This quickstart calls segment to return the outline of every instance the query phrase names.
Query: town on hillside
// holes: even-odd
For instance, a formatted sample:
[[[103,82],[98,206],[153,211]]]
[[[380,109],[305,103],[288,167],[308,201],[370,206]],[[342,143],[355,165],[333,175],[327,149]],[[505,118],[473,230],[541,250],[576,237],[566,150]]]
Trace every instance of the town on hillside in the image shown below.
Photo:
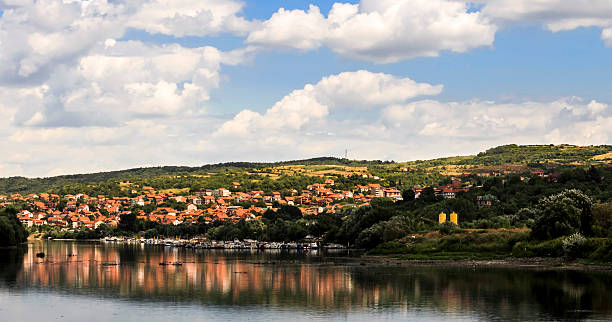
[[[117,227],[123,215],[134,213],[138,219],[169,225],[191,224],[200,222],[233,221],[260,219],[263,213],[270,209],[274,210],[283,205],[295,206],[305,215],[316,215],[324,212],[335,213],[345,206],[359,207],[368,206],[373,198],[388,198],[394,201],[402,200],[402,191],[397,187],[383,187],[379,182],[355,186],[347,190],[336,189],[334,179],[326,178],[323,183],[316,183],[309,185],[303,190],[292,189],[289,193],[274,192],[267,194],[260,190],[240,192],[241,182],[233,182],[230,188],[202,189],[189,195],[178,195],[172,192],[160,192],[149,186],[143,186],[140,191],[131,189],[132,197],[107,197],[103,195],[90,196],[83,193],[62,195],[46,193],[30,194],[23,196],[19,194],[0,195],[0,207],[6,207],[18,202],[25,203],[26,207],[18,213],[18,218],[25,227],[51,226],[67,230],[87,228],[95,229],[103,225]],[[451,177],[451,183],[432,188],[436,195],[450,200],[461,192],[468,192],[473,185],[459,177]],[[495,201],[495,197],[489,195],[477,197],[478,206],[491,206]],[[475,174],[480,177],[499,176],[510,173],[506,172],[489,172]],[[426,187],[413,186],[411,190],[417,199]],[[536,171],[532,175],[542,177],[549,177],[544,172]],[[379,180],[384,179],[368,174],[358,174]],[[399,168],[399,172],[407,172],[407,168]]]

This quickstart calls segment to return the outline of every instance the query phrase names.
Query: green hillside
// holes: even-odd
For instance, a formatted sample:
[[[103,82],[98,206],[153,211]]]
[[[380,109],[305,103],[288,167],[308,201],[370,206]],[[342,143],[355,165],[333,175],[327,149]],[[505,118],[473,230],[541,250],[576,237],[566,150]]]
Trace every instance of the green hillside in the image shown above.
[[[267,163],[235,162],[205,165],[198,167],[172,166],[130,169],[126,170],[87,174],[67,175],[45,178],[30,178],[20,177],[0,178],[0,194],[49,192],[68,193],[79,191],[87,193],[104,192],[114,195],[122,194],[119,190],[119,183],[129,181],[138,186],[148,185],[158,189],[194,189],[227,186],[235,180],[245,184],[245,188],[276,190],[299,188],[317,181],[317,177],[337,177],[349,167],[354,167],[352,171],[361,167],[370,174],[384,178],[390,182],[400,182],[405,185],[425,185],[437,183],[446,176],[480,172],[511,170],[515,172],[526,172],[532,170],[545,170],[559,167],[595,165],[612,162],[612,146],[534,145],[505,145],[490,149],[477,155],[449,157],[430,160],[422,160],[406,162],[350,160],[328,157],[291,161]],[[398,173],[399,167],[410,167],[409,173]],[[358,181],[345,182],[347,187]]]

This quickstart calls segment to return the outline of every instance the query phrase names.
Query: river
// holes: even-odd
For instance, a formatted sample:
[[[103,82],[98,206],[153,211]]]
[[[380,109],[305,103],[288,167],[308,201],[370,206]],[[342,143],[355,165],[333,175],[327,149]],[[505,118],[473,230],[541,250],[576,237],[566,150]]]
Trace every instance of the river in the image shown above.
[[[592,272],[536,269],[414,266],[363,265],[356,257],[360,254],[345,250],[300,252],[296,251],[218,250],[190,249],[148,245],[134,245],[98,242],[34,241],[19,249],[0,249],[0,321],[148,321],[343,321],[420,320],[424,321],[557,320],[612,320],[612,274],[608,272]],[[39,252],[45,252],[45,258],[36,257]]]

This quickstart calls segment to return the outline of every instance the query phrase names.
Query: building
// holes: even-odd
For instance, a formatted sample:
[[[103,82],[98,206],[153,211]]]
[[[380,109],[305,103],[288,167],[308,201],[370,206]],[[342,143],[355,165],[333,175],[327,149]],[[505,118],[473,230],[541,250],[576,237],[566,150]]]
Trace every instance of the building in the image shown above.
[[[477,196],[477,205],[480,207],[489,207],[498,202],[499,201],[497,197],[493,195],[489,194],[482,196]]]
[[[395,188],[388,188],[384,190],[384,193],[385,197],[394,199],[398,199],[401,198],[401,191]]]

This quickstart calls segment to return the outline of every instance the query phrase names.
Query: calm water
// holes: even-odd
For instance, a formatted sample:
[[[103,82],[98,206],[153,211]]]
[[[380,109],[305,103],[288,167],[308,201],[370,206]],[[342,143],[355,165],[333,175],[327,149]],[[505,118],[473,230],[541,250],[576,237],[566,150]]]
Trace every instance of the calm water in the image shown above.
[[[534,270],[415,267],[362,266],[346,252],[320,253],[196,250],[151,246],[51,241],[30,243],[26,249],[0,250],[0,321],[252,321],[349,320],[353,321],[410,320],[440,321],[458,320],[612,320],[612,274]],[[161,266],[160,262],[183,263],[179,266]],[[42,260],[34,255],[42,250],[48,255]]]

